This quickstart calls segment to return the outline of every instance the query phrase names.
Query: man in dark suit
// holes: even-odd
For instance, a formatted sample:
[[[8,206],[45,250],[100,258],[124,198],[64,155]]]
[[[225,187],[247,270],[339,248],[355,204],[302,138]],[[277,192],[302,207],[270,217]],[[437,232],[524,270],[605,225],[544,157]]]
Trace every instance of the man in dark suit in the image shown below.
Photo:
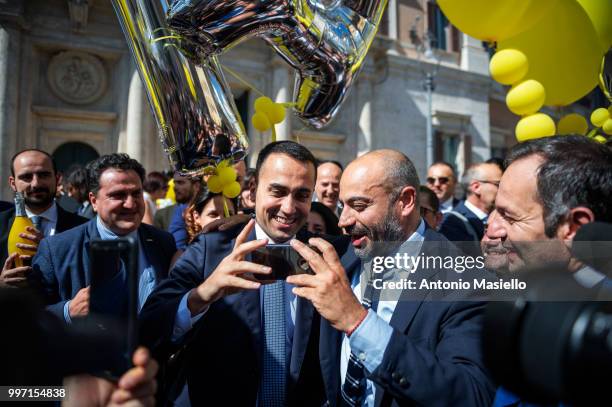
[[[480,252],[480,242],[483,238],[485,226],[489,214],[493,211],[502,171],[498,165],[491,163],[480,163],[472,166],[466,171],[465,180],[467,187],[467,195],[466,200],[460,203],[444,215],[439,231],[443,235],[450,241],[457,242],[474,242],[473,246],[466,243],[465,250],[477,256]],[[465,245],[459,243],[461,247]]]
[[[88,183],[90,187],[90,201],[99,216],[80,226],[42,241],[33,260],[31,280],[41,287],[50,311],[67,322],[71,322],[73,317],[87,315],[89,310],[89,286],[91,279],[89,256],[89,243],[93,238],[112,239],[120,237],[133,237],[138,243],[139,251],[139,306],[143,305],[146,298],[157,284],[167,275],[171,259],[175,251],[173,238],[167,233],[141,223],[144,212],[144,206],[142,182],[144,178],[144,168],[135,160],[124,154],[110,154],[99,158],[88,164]],[[117,292],[109,301],[119,302],[127,297],[127,286],[124,291]]]
[[[41,239],[67,230],[86,222],[86,219],[65,211],[54,200],[59,180],[54,161],[48,153],[35,149],[22,150],[14,155],[11,161],[11,175],[9,179],[9,185],[14,192],[20,192],[24,197],[27,215],[33,222],[36,228],[31,228],[23,237],[33,243],[28,245],[20,244],[25,248],[35,250]],[[15,208],[11,208],[0,213],[0,264],[3,268],[0,278],[0,284],[6,280],[10,280],[10,284],[21,284],[25,279],[25,275],[30,271],[29,267],[16,268],[14,264],[14,256],[7,262],[9,256],[7,244],[9,233],[15,217]]]
[[[406,272],[407,276],[417,284],[416,289],[383,290],[382,279],[399,277],[401,265],[389,266],[386,261],[401,253],[420,257],[445,255],[462,256],[460,252],[442,236],[426,226],[420,215],[418,200],[419,181],[414,166],[404,154],[392,150],[378,150],[360,157],[348,166],[341,179],[340,196],[344,206],[339,225],[348,232],[353,247],[340,260],[332,246],[317,237],[307,242],[321,251],[321,255],[295,239],[290,243],[310,264],[316,274],[289,276],[287,282],[295,285],[294,294],[311,301],[324,320],[321,329],[321,356],[321,366],[330,405],[383,406],[416,405],[439,406],[487,406],[491,403],[493,387],[485,372],[481,350],[481,326],[482,304],[468,301],[452,301],[458,294],[448,296],[420,286],[420,281],[448,280],[457,277],[454,269],[417,267],[414,273]],[[375,268],[383,257],[386,271]]]
[[[449,163],[442,161],[438,161],[431,165],[428,170],[426,179],[427,185],[436,195],[438,197],[440,204],[440,211],[444,214],[452,209],[459,204],[460,200],[455,197],[455,191],[457,183],[457,176],[454,167]]]
[[[268,243],[283,243],[294,237],[306,222],[315,185],[315,157],[304,147],[288,140],[269,144],[259,153],[256,169],[256,218],[243,227],[200,235],[175,264],[169,276],[151,296],[141,314],[143,341],[156,352],[171,344],[183,346],[182,368],[187,383],[179,382],[166,398],[175,405],[288,406],[313,406],[322,404],[325,398],[319,366],[318,335],[319,319],[310,302],[295,297],[283,280],[263,285],[252,276],[270,273],[269,267],[250,262],[250,253]]]

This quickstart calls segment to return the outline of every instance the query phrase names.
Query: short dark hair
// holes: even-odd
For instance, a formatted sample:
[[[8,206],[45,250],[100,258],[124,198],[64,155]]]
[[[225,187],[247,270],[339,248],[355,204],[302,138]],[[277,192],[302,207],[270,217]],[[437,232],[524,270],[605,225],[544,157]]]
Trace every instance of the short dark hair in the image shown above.
[[[42,154],[48,157],[51,161],[54,174],[57,174],[57,167],[54,158],[47,152],[39,149],[33,148],[29,148],[20,151],[14,154],[11,159],[11,174],[14,178],[15,176],[15,172],[14,163],[17,157],[22,154],[28,152],[37,152]]]
[[[575,207],[582,206],[589,208],[593,213],[597,221],[612,222],[612,208],[610,204],[612,197],[612,150],[599,143],[580,135],[548,137],[525,142],[517,145],[511,150],[506,160],[506,167],[521,159],[536,155],[542,158],[544,162],[538,169],[537,176],[537,196],[543,207],[543,213],[545,228],[545,232],[548,237],[553,237],[561,222],[565,220],[570,210]]]
[[[390,202],[393,203],[399,198],[401,191],[405,186],[410,186],[416,189],[416,197],[418,200],[420,181],[415,167],[411,160],[406,155],[399,151],[395,151],[396,155],[394,156],[389,155],[386,164],[387,170],[384,185],[390,195]]]
[[[86,198],[88,190],[88,183],[87,172],[85,168],[81,167],[77,167],[72,170],[66,178],[65,184],[68,186],[71,186],[79,191],[80,196]]]
[[[440,160],[442,161],[437,161],[432,164],[429,168],[431,168],[435,166],[440,165],[448,167],[451,171],[454,178],[457,179],[457,176],[456,171],[453,165],[445,161],[444,161]]]
[[[96,195],[100,188],[100,177],[104,171],[110,168],[117,169],[123,171],[133,170],[138,174],[142,182],[144,182],[145,170],[141,164],[136,160],[131,158],[126,153],[111,153],[113,154],[104,155],[88,163],[86,167],[87,171],[88,189]]]
[[[419,185],[419,198],[422,199],[428,203],[433,211],[437,213],[440,205],[438,197],[436,195],[431,189],[424,185]]]
[[[167,185],[167,181],[163,174],[155,171],[156,172],[151,172],[147,174],[146,178],[143,183],[143,188],[146,192],[151,193],[162,189]]]
[[[499,157],[492,157],[485,161],[485,163],[489,164],[493,164],[498,166],[502,172],[502,174],[505,170],[505,168],[506,168],[504,159]]]
[[[255,179],[259,180],[261,168],[270,154],[284,154],[294,159],[303,163],[311,163],[315,171],[315,182],[316,180],[316,172],[317,162],[313,154],[307,148],[300,144],[293,141],[285,140],[270,143],[263,148],[259,153],[256,164],[255,173]]]
[[[326,235],[338,236],[342,235],[342,231],[338,225],[338,218],[334,212],[323,204],[319,202],[312,202],[310,212],[315,212],[319,214],[322,218],[325,224],[326,228]]]
[[[335,165],[340,168],[341,171],[345,171],[344,170],[343,166],[337,161],[335,160],[317,160],[317,168],[322,165],[328,163],[334,164]]]

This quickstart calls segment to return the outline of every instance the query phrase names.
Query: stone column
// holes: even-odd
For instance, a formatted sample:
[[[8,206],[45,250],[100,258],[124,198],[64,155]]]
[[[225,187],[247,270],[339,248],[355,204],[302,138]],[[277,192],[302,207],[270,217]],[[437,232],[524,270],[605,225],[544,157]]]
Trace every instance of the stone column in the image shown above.
[[[272,60],[271,66],[272,68],[272,92],[270,96],[274,101],[279,103],[284,102],[291,102],[290,84],[291,76],[289,72],[290,67],[284,61],[277,57]],[[281,123],[276,125],[277,140],[291,140],[291,120],[292,116],[291,109],[287,109],[287,114],[285,120]]]
[[[462,38],[461,61],[461,69],[463,70],[489,76],[489,57],[487,53],[484,49],[481,41],[467,35],[463,33]]]
[[[358,78],[357,88],[359,105],[362,106],[359,115],[359,128],[357,146],[357,155],[359,156],[365,154],[373,149],[372,140],[372,129],[373,131],[372,114],[373,88],[370,78],[362,73],[362,76]]]
[[[398,12],[397,4],[397,0],[389,0],[387,7],[388,29],[388,36],[393,40],[398,40],[398,19],[397,10]]]
[[[130,84],[128,102],[127,125],[125,142],[120,144],[120,148],[131,157],[139,161],[144,165],[146,146],[148,139],[146,134],[147,129],[146,122],[146,100],[142,83],[137,71],[133,71],[132,78]]]
[[[26,146],[19,142],[18,123],[19,91],[21,64],[20,42],[21,38],[21,31],[8,25],[0,24],[0,163],[0,178],[2,185],[0,199],[10,201],[14,198],[7,181],[10,174],[10,159],[17,150]]]

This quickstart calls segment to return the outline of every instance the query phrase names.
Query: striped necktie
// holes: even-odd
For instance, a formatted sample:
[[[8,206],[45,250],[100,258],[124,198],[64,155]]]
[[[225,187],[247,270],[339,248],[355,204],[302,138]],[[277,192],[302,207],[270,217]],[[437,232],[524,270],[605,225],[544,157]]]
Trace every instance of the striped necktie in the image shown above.
[[[366,388],[366,376],[364,367],[358,356],[351,351],[347,367],[346,375],[341,390],[342,401],[341,405],[351,406],[360,406],[363,404]],[[372,308],[375,312],[379,302],[374,298],[376,291],[373,286],[373,279],[370,277],[363,294],[362,305],[367,309]]]

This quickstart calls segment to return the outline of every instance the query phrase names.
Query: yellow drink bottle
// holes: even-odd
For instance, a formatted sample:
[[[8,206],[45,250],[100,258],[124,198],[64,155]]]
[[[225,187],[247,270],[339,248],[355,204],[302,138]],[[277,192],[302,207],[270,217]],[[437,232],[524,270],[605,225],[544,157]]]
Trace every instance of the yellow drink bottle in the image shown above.
[[[22,193],[17,192],[15,196],[15,218],[8,237],[8,256],[16,252],[20,255],[33,255],[35,252],[17,247],[17,243],[20,243],[32,245],[33,241],[22,238],[18,235],[21,233],[30,233],[25,229],[29,226],[34,227],[33,223],[28,217],[25,210],[25,203]],[[15,266],[20,267],[24,265],[21,259],[18,256],[15,261]]]

